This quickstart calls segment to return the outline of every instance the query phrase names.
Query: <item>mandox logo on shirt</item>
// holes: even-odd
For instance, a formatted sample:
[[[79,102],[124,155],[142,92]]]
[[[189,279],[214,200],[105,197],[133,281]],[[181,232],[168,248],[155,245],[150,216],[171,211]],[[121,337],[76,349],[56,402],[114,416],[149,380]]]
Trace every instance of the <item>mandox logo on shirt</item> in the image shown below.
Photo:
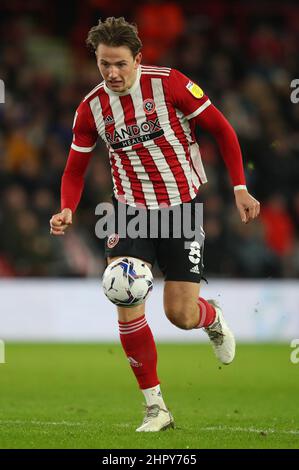
[[[116,129],[112,132],[105,132],[106,139],[113,149],[117,149],[135,145],[136,144],[145,142],[154,139],[163,135],[164,133],[163,128],[162,130],[158,117],[157,119],[144,121],[140,125],[136,124],[131,125],[124,128]]]

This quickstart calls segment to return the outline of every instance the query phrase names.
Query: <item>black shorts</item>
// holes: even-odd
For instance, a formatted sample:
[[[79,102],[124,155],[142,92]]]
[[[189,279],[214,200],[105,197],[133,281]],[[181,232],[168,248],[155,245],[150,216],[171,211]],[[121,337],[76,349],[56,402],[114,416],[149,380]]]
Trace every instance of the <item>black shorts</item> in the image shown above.
[[[196,198],[189,202],[177,206],[176,210],[180,211],[181,215],[181,220],[175,219],[171,210],[169,213],[169,224],[167,224],[169,233],[165,235],[162,228],[161,222],[165,214],[165,209],[140,209],[134,208],[118,201],[113,197],[114,212],[113,216],[115,221],[115,231],[111,232],[105,239],[105,257],[129,256],[141,259],[149,263],[153,266],[156,260],[165,280],[179,281],[200,282],[203,274],[203,259],[204,233],[201,225],[195,231],[195,203],[199,202]],[[121,206],[122,214],[126,213],[126,218],[125,222],[126,228],[135,216],[143,211],[143,215],[146,214],[147,222],[147,229],[146,238],[139,236],[133,238],[121,232],[119,218],[119,206]],[[188,221],[192,230],[186,234],[183,229],[183,206],[189,205],[188,209],[190,214]],[[154,217],[156,232],[154,235],[150,232],[150,227],[153,227],[153,221],[150,214],[155,212]],[[181,230],[179,239],[177,231],[179,223],[181,226]],[[134,211],[134,215],[127,214],[129,206],[131,211]],[[196,220],[198,226],[198,217]]]

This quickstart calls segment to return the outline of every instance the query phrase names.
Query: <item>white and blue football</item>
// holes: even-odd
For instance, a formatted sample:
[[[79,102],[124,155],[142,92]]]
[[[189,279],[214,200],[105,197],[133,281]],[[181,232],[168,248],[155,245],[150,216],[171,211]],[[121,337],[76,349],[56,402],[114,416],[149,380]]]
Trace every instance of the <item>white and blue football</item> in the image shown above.
[[[148,297],[153,288],[153,278],[151,270],[143,260],[130,257],[124,257],[113,261],[106,269],[103,275],[102,284],[104,292],[108,299],[115,305],[127,307],[133,307],[143,303]]]

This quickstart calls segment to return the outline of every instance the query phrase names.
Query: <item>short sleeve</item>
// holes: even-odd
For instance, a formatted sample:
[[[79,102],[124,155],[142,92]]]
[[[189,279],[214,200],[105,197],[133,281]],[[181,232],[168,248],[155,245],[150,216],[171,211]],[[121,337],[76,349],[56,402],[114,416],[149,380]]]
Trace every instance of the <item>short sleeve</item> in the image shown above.
[[[189,120],[197,116],[207,108],[211,103],[208,97],[200,87],[183,74],[176,69],[172,69],[169,78],[169,92],[173,103],[176,108],[183,112],[184,116]]]
[[[93,150],[96,145],[98,134],[92,114],[89,105],[88,101],[82,101],[77,109],[74,117],[73,128],[73,140],[71,146],[72,149],[81,152],[89,152]]]

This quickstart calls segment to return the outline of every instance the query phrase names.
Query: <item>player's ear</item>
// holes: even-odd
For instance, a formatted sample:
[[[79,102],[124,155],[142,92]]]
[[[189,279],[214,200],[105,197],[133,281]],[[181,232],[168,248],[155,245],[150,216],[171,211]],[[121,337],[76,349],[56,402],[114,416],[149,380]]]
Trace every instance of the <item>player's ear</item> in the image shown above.
[[[140,51],[135,57],[135,68],[136,68],[140,65],[142,58],[142,54]]]

